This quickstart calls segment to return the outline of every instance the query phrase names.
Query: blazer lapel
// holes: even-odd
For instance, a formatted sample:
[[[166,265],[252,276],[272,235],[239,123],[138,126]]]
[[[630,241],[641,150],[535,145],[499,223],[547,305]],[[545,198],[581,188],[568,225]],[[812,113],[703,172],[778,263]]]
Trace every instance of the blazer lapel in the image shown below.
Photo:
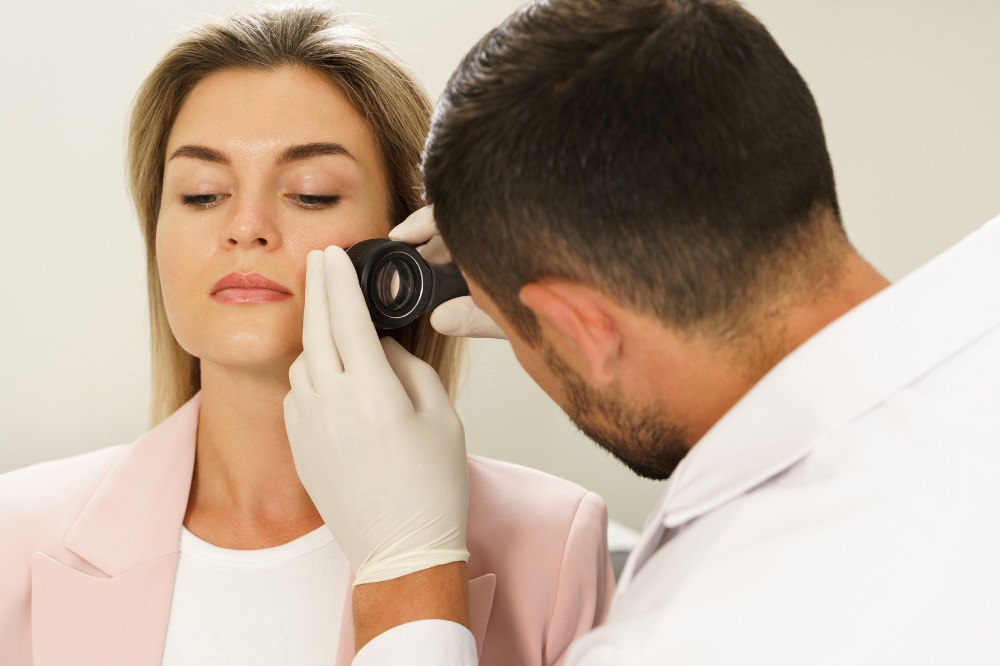
[[[121,575],[107,578],[87,574],[57,561],[42,553],[32,556],[32,599],[33,665],[38,666],[61,666],[67,664],[111,664],[150,665],[160,664],[176,567],[176,554],[164,556]]]
[[[63,563],[42,552],[32,556],[32,639],[35,665],[98,664],[160,665],[176,569],[180,530],[187,503],[194,461],[199,404],[197,395],[176,413],[127,448],[108,473],[66,536],[65,547],[84,562]]]
[[[487,628],[491,614],[496,584],[496,574],[489,573],[469,580],[469,591],[471,630],[476,641],[477,653],[481,656]],[[341,625],[335,666],[350,666],[355,654],[353,626],[352,594],[354,579],[352,572],[348,585]]]
[[[475,638],[477,646],[477,654],[481,657],[484,642],[487,628],[491,614],[496,584],[496,574],[489,573],[470,580],[469,587],[471,630]]]

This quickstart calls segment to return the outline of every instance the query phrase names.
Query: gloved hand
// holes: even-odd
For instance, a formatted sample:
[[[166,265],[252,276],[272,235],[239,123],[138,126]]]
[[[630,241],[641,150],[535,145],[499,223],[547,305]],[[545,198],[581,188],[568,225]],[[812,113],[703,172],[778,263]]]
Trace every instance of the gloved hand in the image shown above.
[[[430,322],[433,328],[444,335],[480,338],[491,338],[506,339],[504,332],[486,313],[475,305],[470,296],[465,296],[447,301],[432,311]],[[416,211],[389,232],[389,238],[413,245],[423,245],[417,249],[427,261],[436,264],[451,263],[451,257],[438,232],[431,205]]]
[[[389,337],[380,341],[372,324],[353,265],[342,248],[334,247],[308,254],[302,353],[290,368],[291,390],[284,400],[285,423],[298,475],[333,535],[346,554],[356,577],[355,584],[383,581],[449,562],[467,561],[466,535],[468,476],[463,427],[436,372]]]

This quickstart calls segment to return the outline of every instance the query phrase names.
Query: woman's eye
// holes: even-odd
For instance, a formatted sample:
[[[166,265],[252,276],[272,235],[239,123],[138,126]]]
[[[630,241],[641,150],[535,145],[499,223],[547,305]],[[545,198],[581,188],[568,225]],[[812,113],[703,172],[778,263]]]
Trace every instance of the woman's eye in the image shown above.
[[[227,196],[220,194],[198,194],[196,195],[182,195],[181,200],[182,204],[194,207],[200,209],[205,209],[210,208],[221,202]]]
[[[330,195],[319,195],[297,194],[287,195],[300,206],[311,209],[317,209],[324,208],[336,205],[340,200],[340,196]]]

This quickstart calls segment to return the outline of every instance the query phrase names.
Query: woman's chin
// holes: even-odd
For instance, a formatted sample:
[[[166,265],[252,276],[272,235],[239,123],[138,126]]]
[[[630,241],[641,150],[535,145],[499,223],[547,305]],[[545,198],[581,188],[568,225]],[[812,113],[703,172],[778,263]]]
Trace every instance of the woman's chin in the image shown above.
[[[287,384],[289,367],[301,352],[301,344],[277,344],[271,340],[262,339],[258,336],[241,336],[232,340],[222,348],[218,345],[212,345],[195,355],[201,360],[202,374],[216,370],[223,372],[229,371],[264,377],[274,376]]]

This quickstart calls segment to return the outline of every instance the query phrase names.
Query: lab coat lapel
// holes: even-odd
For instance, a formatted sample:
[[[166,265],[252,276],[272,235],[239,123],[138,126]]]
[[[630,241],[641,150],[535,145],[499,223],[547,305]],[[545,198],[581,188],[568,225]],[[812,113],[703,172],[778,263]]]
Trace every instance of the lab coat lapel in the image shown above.
[[[38,666],[51,666],[73,663],[152,665],[161,660],[176,569],[180,530],[186,508],[193,468],[199,406],[197,397],[125,450],[89,501],[65,538],[66,549],[83,560],[63,563],[42,552],[32,556],[32,615],[34,663]]]
[[[496,584],[496,574],[489,573],[469,580],[470,621],[471,630],[476,641],[477,653],[481,656],[487,627],[490,619]],[[353,572],[349,581],[342,618],[336,661],[336,666],[350,666],[355,654],[353,627],[352,593],[354,581]]]

